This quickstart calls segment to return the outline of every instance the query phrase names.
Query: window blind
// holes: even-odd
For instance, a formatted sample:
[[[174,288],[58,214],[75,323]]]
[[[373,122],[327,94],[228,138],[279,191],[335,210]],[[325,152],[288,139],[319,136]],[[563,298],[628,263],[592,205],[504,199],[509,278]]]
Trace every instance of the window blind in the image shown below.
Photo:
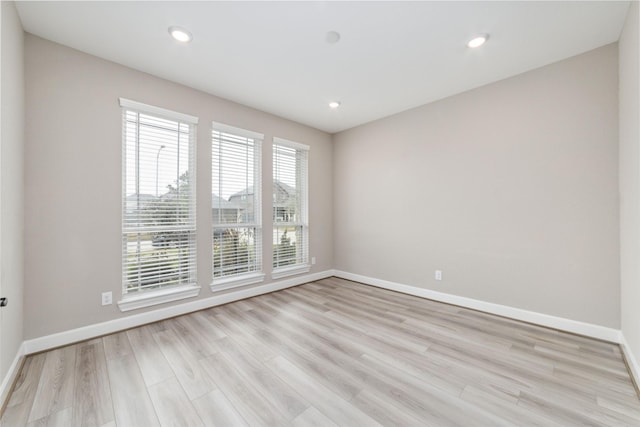
[[[273,147],[273,265],[274,271],[279,269],[308,264],[309,254],[308,229],[308,146],[279,138],[274,138]]]
[[[262,271],[261,182],[261,146],[263,135],[217,123],[213,123],[212,138],[212,192],[213,246],[213,272],[214,286],[223,279],[242,278]]]
[[[121,99],[123,115],[123,228],[122,239],[123,295],[183,285],[192,285],[196,283],[196,255],[195,140],[195,126],[197,119],[186,115]]]

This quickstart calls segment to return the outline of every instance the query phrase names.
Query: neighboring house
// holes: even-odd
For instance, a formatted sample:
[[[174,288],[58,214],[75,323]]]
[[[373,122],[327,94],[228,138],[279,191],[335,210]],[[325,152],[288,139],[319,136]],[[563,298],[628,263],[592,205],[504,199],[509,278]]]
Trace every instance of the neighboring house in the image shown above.
[[[273,189],[273,198],[274,220],[277,222],[291,222],[296,221],[295,215],[297,202],[296,198],[297,194],[296,189],[287,184],[280,181],[275,181]]]
[[[228,201],[238,207],[239,211],[238,222],[246,223],[250,223],[254,222],[253,214],[254,210],[254,186],[249,186],[249,187],[241,191],[231,195]]]
[[[296,220],[295,216],[296,206],[296,189],[289,185],[280,181],[275,181],[273,189],[273,199],[274,219],[279,222],[291,222]],[[236,204],[239,208],[242,222],[253,222],[254,187],[251,186],[230,196],[229,201]]]
[[[215,194],[212,194],[212,216],[214,224],[235,223],[239,220],[241,213],[241,205],[233,201],[228,201]]]

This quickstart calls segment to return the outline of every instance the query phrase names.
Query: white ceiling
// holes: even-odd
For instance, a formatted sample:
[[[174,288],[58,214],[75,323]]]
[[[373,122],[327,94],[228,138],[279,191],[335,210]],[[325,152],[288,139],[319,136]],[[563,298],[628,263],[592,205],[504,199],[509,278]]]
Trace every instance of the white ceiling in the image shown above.
[[[322,2],[18,2],[17,6],[25,31],[97,56],[231,100],[333,133],[520,73],[617,41],[623,25],[629,2],[603,1],[567,2]],[[169,37],[167,29],[173,24],[190,29],[194,37],[190,44],[180,44]],[[490,33],[490,41],[475,51],[466,47],[467,40],[478,33]],[[325,42],[326,32],[336,30],[342,37],[336,45]],[[337,110],[329,110],[327,103],[338,99],[343,105]]]

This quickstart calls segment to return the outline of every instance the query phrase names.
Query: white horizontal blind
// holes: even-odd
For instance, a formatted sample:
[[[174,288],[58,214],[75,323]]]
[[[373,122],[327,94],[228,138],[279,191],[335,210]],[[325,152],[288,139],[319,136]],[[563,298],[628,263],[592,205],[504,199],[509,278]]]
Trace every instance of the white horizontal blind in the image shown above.
[[[308,263],[309,256],[308,227],[308,156],[309,150],[308,146],[288,141],[278,138],[274,138],[273,149],[273,266],[274,270]]]
[[[220,278],[228,278],[262,272],[261,181],[261,151],[262,135],[213,122],[212,139],[212,192],[213,244],[213,279]]]
[[[121,99],[123,110],[123,295],[196,283],[195,142],[195,118],[153,107],[145,111],[144,105]]]

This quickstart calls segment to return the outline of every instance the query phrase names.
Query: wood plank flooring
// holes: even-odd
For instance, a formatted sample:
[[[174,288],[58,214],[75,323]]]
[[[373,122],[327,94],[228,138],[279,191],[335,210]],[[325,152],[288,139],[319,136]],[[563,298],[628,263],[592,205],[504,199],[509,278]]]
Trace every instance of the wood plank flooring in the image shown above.
[[[2,427],[37,426],[323,426],[570,426],[575,425],[640,426],[640,402],[629,376],[619,346],[339,279],[332,278],[186,315],[28,357],[1,421]]]

